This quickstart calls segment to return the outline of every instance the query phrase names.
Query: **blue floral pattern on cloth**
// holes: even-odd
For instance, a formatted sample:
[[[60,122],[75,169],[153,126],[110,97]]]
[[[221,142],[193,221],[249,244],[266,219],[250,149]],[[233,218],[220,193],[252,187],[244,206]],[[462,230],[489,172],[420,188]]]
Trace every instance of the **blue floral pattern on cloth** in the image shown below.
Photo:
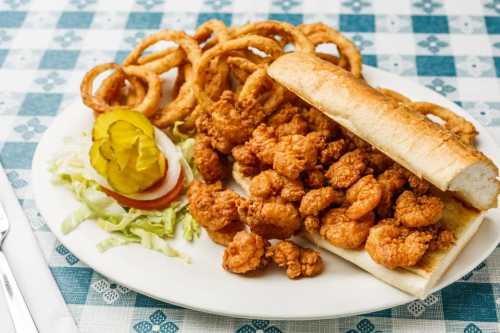
[[[8,32],[4,30],[0,30],[0,45],[7,42],[11,40],[12,38],[8,33]]]
[[[59,35],[54,38],[54,41],[60,45],[61,47],[66,48],[72,46],[73,44],[82,40],[82,38],[73,31],[68,31],[63,34]]]
[[[253,320],[248,324],[246,324],[242,326],[236,330],[236,333],[257,333],[261,332],[266,333],[282,333],[282,332],[279,328],[275,326],[270,324],[270,321],[266,320]]]
[[[80,10],[86,9],[88,7],[98,2],[96,1],[98,0],[70,0],[70,3],[75,7]]]
[[[492,0],[485,4],[484,3],[484,7],[493,11],[500,15],[500,0]]]
[[[442,7],[443,5],[440,3],[433,0],[420,0],[416,2],[415,2],[413,6],[420,9],[421,10],[427,14],[431,14],[437,9]]]
[[[101,278],[95,282],[91,285],[92,289],[96,291],[97,293],[101,295],[104,302],[108,304],[112,304],[119,300],[123,296],[131,291],[127,288],[122,286],[115,283],[111,282],[104,278]]]
[[[374,44],[371,40],[367,39],[361,35],[357,34],[351,38],[354,43],[360,50],[362,52],[367,48],[374,45]]]
[[[445,83],[445,81],[439,78],[436,78],[432,80],[430,85],[426,85],[426,87],[431,89],[440,94],[444,96],[457,90],[456,89],[455,87],[449,84]]]
[[[60,244],[56,246],[55,251],[62,256],[63,256],[69,265],[75,265],[77,262],[78,264],[79,259],[70,252],[64,245]]]
[[[359,13],[359,12],[363,11],[364,8],[369,8],[371,5],[371,3],[367,1],[359,0],[348,0],[350,1],[346,1],[342,2],[342,6],[349,8],[355,13]]]
[[[471,323],[467,325],[464,330],[464,333],[482,333],[483,331],[477,326],[473,323]]]
[[[149,11],[150,10],[164,3],[164,0],[137,0],[136,3],[144,8],[144,9]]]
[[[21,134],[22,138],[25,140],[30,140],[34,138],[36,134],[40,134],[44,132],[47,128],[47,126],[41,124],[40,120],[38,118],[34,117],[26,121],[26,123],[19,125],[14,128],[15,131]]]
[[[346,332],[347,333],[381,333],[381,331],[376,330],[375,326],[370,320],[366,319],[361,319],[356,326],[356,329],[351,329]]]
[[[14,189],[19,189],[24,187],[28,185],[28,182],[20,177],[19,173],[16,171],[10,171],[6,174],[9,181]]]
[[[168,319],[164,312],[160,310],[157,310],[149,316],[149,320],[141,321],[133,325],[133,329],[138,333],[150,333],[154,332],[165,333],[174,333],[178,331],[178,326],[173,322],[168,320]]]
[[[294,8],[295,8],[300,5],[301,2],[294,0],[272,0],[272,4],[277,7],[281,8],[282,11],[287,12]]]
[[[427,49],[432,53],[434,54],[439,52],[441,48],[447,47],[449,45],[448,43],[438,39],[435,35],[431,35],[426,38],[426,39],[419,42],[418,43],[419,46]]]
[[[140,31],[141,32],[137,32],[134,34],[125,38],[125,42],[131,47],[133,48],[134,46],[138,44],[138,42],[142,40],[146,35],[144,32]]]
[[[12,10],[16,10],[23,6],[24,5],[28,4],[32,0],[4,0],[5,4],[7,4]]]
[[[219,11],[223,9],[225,7],[231,5],[232,1],[230,0],[205,0],[204,3],[206,5],[215,11]]]
[[[56,86],[63,85],[66,81],[65,79],[60,76],[58,72],[50,72],[47,76],[38,78],[34,82],[42,86],[43,90],[48,91],[53,90]]]

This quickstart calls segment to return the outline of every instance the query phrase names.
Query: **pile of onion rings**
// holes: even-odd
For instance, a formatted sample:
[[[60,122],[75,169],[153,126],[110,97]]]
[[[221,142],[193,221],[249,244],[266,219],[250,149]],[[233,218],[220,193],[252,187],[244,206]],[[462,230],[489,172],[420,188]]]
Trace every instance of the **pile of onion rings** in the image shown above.
[[[286,90],[267,76],[266,67],[273,60],[292,49],[299,52],[313,53],[350,71],[355,76],[361,78],[361,56],[359,51],[351,41],[332,28],[320,23],[303,25],[296,27],[286,22],[270,21],[263,21],[251,23],[238,27],[226,27],[221,20],[208,20],[196,29],[193,35],[189,35],[182,31],[162,30],[146,37],[132,50],[121,64],[107,63],[98,65],[88,71],[82,81],[80,90],[83,102],[96,113],[103,113],[117,106],[124,106],[146,114],[158,128],[167,128],[182,120],[186,129],[191,129],[199,112],[209,110],[220,98],[225,91],[231,90],[237,98],[235,103],[240,103],[247,99],[257,99],[265,114],[270,114],[290,97]],[[164,74],[175,69],[177,72],[169,102],[164,102],[163,93]],[[334,44],[338,50],[338,55],[316,52],[316,47],[323,43]],[[147,53],[148,48],[160,42],[167,42],[177,44]],[[110,75],[103,79],[98,87],[94,87],[94,81],[102,74],[109,71]]]

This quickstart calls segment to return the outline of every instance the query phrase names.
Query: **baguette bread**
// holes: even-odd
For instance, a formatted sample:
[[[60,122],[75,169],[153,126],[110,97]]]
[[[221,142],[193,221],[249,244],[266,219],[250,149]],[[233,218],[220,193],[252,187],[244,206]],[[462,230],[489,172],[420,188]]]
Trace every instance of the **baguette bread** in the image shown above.
[[[317,233],[303,232],[303,236],[316,245],[331,252],[363,269],[379,279],[405,292],[421,299],[427,297],[446,270],[477,231],[483,219],[484,213],[465,205],[450,194],[437,190],[433,194],[440,197],[445,205],[441,222],[446,228],[455,234],[456,242],[452,247],[446,250],[428,251],[416,266],[404,269],[400,268],[392,270],[376,263],[364,249],[355,250],[345,249],[333,245],[324,239]],[[239,163],[234,163],[232,171],[233,180],[243,189],[243,195],[249,195],[250,178],[243,175],[240,171]]]
[[[497,179],[498,169],[489,159],[472,146],[463,143],[451,133],[419,113],[412,112],[403,105],[392,100],[368,85],[365,81],[354,78],[351,73],[312,55],[300,53],[289,53],[279,58],[269,66],[268,73],[272,78],[341,125],[371,144],[391,158],[420,177],[424,178],[441,190],[454,192],[458,197],[479,210],[485,210],[497,206],[497,200],[500,189],[500,185]]]

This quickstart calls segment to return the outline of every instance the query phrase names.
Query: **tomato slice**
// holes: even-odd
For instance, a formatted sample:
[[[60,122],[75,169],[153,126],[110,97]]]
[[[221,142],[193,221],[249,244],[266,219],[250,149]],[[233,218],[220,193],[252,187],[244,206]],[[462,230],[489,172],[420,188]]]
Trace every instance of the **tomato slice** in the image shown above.
[[[184,172],[182,168],[177,182],[173,189],[163,196],[153,200],[138,200],[129,198],[101,186],[101,190],[119,202],[122,206],[140,209],[145,210],[159,210],[167,208],[173,201],[175,201],[182,192],[184,185]]]

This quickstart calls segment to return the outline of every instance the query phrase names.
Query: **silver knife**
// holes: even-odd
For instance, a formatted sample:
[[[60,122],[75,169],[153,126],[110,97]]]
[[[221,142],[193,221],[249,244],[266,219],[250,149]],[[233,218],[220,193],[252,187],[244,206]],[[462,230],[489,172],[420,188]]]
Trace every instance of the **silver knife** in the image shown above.
[[[2,244],[9,230],[9,221],[2,205],[0,202],[0,282],[7,299],[7,303],[14,325],[16,332],[21,333],[38,333],[38,330],[25,301],[17,284],[7,260],[2,250]]]

